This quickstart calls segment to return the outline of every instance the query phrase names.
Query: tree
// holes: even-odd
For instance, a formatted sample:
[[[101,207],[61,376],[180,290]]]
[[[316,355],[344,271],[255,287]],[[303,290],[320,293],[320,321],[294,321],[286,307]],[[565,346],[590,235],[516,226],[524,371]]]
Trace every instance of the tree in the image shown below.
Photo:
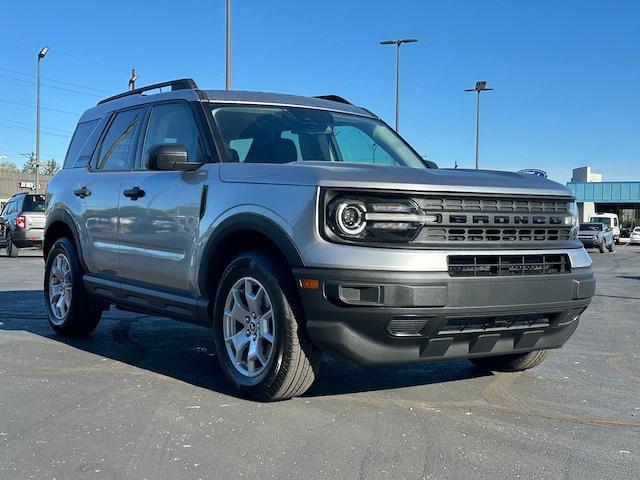
[[[22,168],[22,172],[25,173],[31,174],[35,173],[36,165],[36,160],[35,153],[33,152],[28,153],[30,154],[20,154],[27,157],[27,159],[24,164]]]
[[[16,164],[14,162],[4,159],[0,159],[0,171],[9,172],[18,172],[18,168]]]
[[[60,165],[55,159],[51,158],[43,163],[41,166],[41,170],[44,175],[53,175],[60,169]]]

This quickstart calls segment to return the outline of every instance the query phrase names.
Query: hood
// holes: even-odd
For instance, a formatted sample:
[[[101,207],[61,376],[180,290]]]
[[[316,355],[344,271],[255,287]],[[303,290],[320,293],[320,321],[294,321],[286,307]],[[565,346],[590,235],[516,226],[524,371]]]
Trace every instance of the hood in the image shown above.
[[[220,165],[220,179],[225,182],[315,186],[341,188],[380,189],[425,192],[451,192],[553,196],[573,197],[572,191],[562,185],[544,178],[532,175],[501,171],[453,169],[421,169],[363,164],[354,164],[331,162],[313,162],[308,161],[285,164],[235,163],[224,163]]]

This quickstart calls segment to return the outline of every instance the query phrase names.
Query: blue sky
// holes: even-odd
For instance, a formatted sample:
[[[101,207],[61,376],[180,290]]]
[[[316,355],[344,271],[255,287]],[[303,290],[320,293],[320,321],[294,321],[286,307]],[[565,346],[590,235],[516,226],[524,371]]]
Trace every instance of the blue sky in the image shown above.
[[[640,179],[640,1],[546,1],[526,2],[329,0],[314,2],[295,0],[233,0],[233,88],[313,95],[335,93],[370,109],[392,124],[394,120],[395,48],[378,46],[379,39],[415,36],[421,42],[402,47],[401,133],[417,150],[443,167],[473,167],[474,157],[475,97],[463,91],[483,79],[496,89],[482,99],[481,167],[504,170],[543,168],[557,181],[567,182],[572,168],[588,164],[611,180]],[[224,88],[224,0],[132,2],[38,1],[3,2],[0,29],[0,154],[20,164],[23,160],[19,153],[33,150],[34,107],[34,96],[35,55],[42,44],[51,47],[41,71],[43,85],[42,100],[42,157],[62,159],[79,114],[107,94],[126,90],[130,67],[136,67],[140,85],[191,75],[204,88]]]

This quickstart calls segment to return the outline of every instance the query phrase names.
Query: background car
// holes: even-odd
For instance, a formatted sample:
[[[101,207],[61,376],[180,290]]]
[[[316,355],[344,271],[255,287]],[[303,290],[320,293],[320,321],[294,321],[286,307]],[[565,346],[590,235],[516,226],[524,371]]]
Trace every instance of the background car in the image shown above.
[[[635,227],[630,236],[630,243],[633,244],[640,244],[640,227]]]
[[[583,244],[585,248],[594,247],[598,248],[601,253],[604,253],[606,247],[611,252],[613,252],[615,243],[612,229],[601,223],[584,223],[579,226],[578,238]]]
[[[6,256],[11,257],[18,256],[20,248],[37,247],[42,247],[44,227],[46,219],[45,214],[45,195],[20,193],[10,198],[0,214],[0,240],[4,245]]]

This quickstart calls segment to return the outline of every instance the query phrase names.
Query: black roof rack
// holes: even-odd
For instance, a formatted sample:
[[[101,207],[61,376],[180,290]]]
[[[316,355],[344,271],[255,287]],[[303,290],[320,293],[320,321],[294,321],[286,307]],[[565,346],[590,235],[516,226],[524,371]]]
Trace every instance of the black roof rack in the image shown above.
[[[150,85],[125,92],[109,97],[98,102],[98,105],[114,100],[132,95],[142,94],[144,92],[165,87],[171,87],[171,91],[178,90],[194,90],[198,88],[194,80],[190,78],[183,78]]]
[[[315,96],[314,98],[322,99],[336,102],[350,105],[354,105],[353,104],[344,98],[340,96],[331,94],[332,95],[327,95]]]

